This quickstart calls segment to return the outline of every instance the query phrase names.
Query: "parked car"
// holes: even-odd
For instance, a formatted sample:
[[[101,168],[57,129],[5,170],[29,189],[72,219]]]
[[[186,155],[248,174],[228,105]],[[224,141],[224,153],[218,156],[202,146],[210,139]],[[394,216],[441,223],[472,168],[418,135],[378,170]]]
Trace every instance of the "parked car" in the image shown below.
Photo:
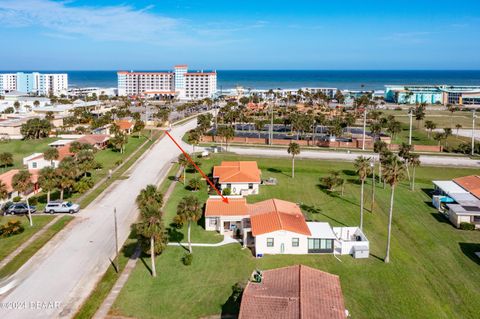
[[[64,202],[59,201],[49,202],[45,207],[45,213],[51,213],[49,214],[60,213],[68,213],[72,214],[74,213],[78,213],[80,209],[80,205],[69,202],[64,201]]]
[[[20,214],[28,214],[28,208],[26,203],[15,203],[11,205],[5,210],[4,215],[11,214],[11,215]],[[36,211],[36,207],[32,205],[30,205],[30,211],[31,213],[35,213]]]

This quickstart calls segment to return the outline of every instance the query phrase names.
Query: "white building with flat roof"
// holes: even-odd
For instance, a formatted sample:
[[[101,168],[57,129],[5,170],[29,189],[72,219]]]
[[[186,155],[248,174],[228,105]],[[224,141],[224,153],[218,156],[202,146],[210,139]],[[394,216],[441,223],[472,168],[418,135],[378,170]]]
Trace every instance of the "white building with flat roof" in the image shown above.
[[[217,75],[215,71],[211,72],[188,72],[188,65],[178,65],[174,67],[174,71],[162,72],[146,72],[120,71],[117,73],[118,79],[118,96],[134,96],[139,95],[151,97],[157,97],[178,98],[184,100],[190,100],[201,99],[214,96],[217,89]]]
[[[13,91],[17,91],[28,94],[41,95],[58,95],[66,94],[68,89],[68,74],[64,73],[55,73],[47,74],[35,72],[31,73],[17,72],[15,73],[6,73],[0,74],[0,95],[4,95],[9,92]]]

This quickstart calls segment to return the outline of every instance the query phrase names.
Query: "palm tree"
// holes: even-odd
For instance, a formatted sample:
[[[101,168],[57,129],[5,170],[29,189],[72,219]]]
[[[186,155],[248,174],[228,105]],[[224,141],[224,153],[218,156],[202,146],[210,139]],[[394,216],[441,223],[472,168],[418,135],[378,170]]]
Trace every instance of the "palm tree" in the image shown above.
[[[187,138],[188,143],[192,145],[192,153],[195,153],[195,146],[199,144],[201,137],[200,133],[198,130],[194,129],[190,131]]]
[[[361,156],[359,156],[359,157],[355,159],[354,166],[361,182],[361,189],[360,210],[360,229],[364,230],[363,229],[363,221],[364,199],[364,184],[367,177],[371,172],[370,161],[372,159]]]
[[[54,168],[50,167],[45,167],[40,170],[40,173],[38,181],[38,182],[43,191],[47,191],[47,203],[50,202],[50,198],[51,192],[55,189],[58,184],[57,178],[57,174]]]
[[[410,164],[413,168],[412,177],[411,190],[414,191],[415,187],[415,173],[416,167],[420,166],[421,162],[418,154],[411,154],[410,157],[409,162]]]
[[[292,142],[289,145],[287,150],[290,155],[291,153],[292,159],[292,178],[294,178],[295,166],[295,156],[300,154],[300,147],[298,143]]]
[[[456,131],[457,138],[459,134],[459,129],[463,128],[462,127],[462,125],[460,124],[457,124],[455,125]]]
[[[189,162],[186,156],[182,153],[181,153],[178,158],[178,162],[181,167],[183,168],[183,182],[185,186],[186,180],[186,168],[189,164]]]
[[[51,163],[51,167],[54,167],[53,162],[53,161],[58,159],[59,157],[59,153],[57,148],[51,147],[50,147],[43,153],[44,159],[50,161]]]
[[[0,181],[0,200],[6,200],[8,197],[8,190],[6,184],[4,182]]]
[[[196,177],[193,177],[189,182],[189,187],[194,191],[196,191],[201,188],[201,182],[200,178]]]
[[[27,170],[22,170],[13,176],[12,181],[12,188],[17,191],[19,195],[23,193],[24,194],[31,189],[33,185],[30,172]],[[26,197],[27,208],[29,221],[30,222],[30,226],[33,226],[33,223],[31,213],[28,196],[24,196]]]
[[[387,239],[386,256],[384,260],[385,263],[389,263],[390,257],[391,226],[392,226],[393,211],[394,195],[395,187],[398,183],[398,182],[404,178],[405,167],[403,162],[395,155],[391,155],[385,160],[384,175],[384,180],[390,185],[391,189],[390,205],[389,214],[388,228]]]
[[[197,221],[201,218],[202,214],[201,205],[198,199],[194,196],[185,196],[179,203],[177,207],[177,214],[175,218],[175,222],[180,225],[188,224],[187,238],[189,247],[189,252],[192,253],[191,238],[191,223]]]
[[[12,153],[6,152],[2,152],[4,153],[0,153],[0,165],[3,165],[4,170],[7,166],[12,165],[13,165],[13,157]]]
[[[56,170],[57,176],[58,188],[60,188],[60,200],[63,201],[64,195],[64,191],[72,188],[75,183],[75,181],[79,174],[77,166],[73,158],[71,157],[66,157],[60,162],[59,166]]]
[[[136,203],[139,208],[141,211],[147,208],[148,207],[155,207],[159,209],[162,207],[163,203],[163,194],[159,191],[155,185],[150,184],[140,191],[136,198]]]
[[[167,236],[162,218],[162,213],[158,207],[150,206],[146,206],[141,209],[141,219],[139,223],[135,224],[135,228],[136,232],[139,237],[139,240],[145,252],[150,254],[152,271],[152,276],[156,277],[155,255],[161,253],[166,247],[168,240],[168,236]]]
[[[448,128],[444,128],[444,132],[445,146],[448,146],[448,137],[452,135],[452,129],[447,127]]]
[[[432,121],[431,120],[427,120],[426,122],[425,120],[425,128],[429,130],[428,134],[428,138],[430,138],[432,131],[436,128],[436,124]]]

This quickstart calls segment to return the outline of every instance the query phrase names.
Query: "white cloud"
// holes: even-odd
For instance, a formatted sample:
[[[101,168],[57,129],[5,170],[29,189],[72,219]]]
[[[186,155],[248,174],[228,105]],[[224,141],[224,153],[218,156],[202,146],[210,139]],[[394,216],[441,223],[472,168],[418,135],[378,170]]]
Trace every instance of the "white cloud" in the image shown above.
[[[60,38],[68,38],[82,36],[101,41],[120,41],[135,42],[140,41],[161,42],[165,44],[183,44],[195,41],[185,31],[189,28],[185,21],[156,14],[150,12],[151,6],[142,9],[138,9],[125,5],[102,7],[72,6],[72,2],[60,2],[49,0],[0,0],[0,20],[2,25],[8,27],[39,27],[44,29],[43,34]]]

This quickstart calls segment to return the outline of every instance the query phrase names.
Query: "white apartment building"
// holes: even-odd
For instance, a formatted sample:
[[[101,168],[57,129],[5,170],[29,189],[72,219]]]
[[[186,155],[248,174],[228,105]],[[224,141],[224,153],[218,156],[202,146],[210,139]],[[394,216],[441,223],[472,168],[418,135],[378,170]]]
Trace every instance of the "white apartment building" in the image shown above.
[[[118,79],[118,96],[126,96],[140,95],[152,97],[174,97],[185,100],[189,100],[200,99],[209,97],[213,97],[216,92],[217,84],[217,75],[215,71],[211,72],[205,72],[201,71],[195,72],[188,72],[188,65],[176,65],[173,72],[134,72],[120,71],[117,73]]]
[[[19,72],[15,73],[8,73],[0,74],[0,95],[13,91],[17,91],[28,94],[45,95],[53,94],[58,96],[67,93],[68,85],[68,74],[57,74],[59,73],[45,74],[36,72],[30,73]]]

